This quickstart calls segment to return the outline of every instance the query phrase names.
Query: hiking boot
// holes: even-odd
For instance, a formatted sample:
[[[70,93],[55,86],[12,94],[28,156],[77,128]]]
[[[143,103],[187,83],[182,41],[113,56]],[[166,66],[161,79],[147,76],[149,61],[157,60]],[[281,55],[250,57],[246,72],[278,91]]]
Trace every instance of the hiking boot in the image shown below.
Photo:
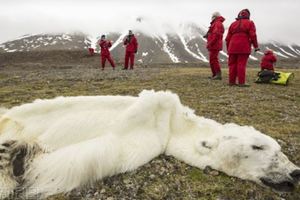
[[[128,68],[124,68],[126,67],[122,68],[122,70],[128,70]]]
[[[220,71],[219,73],[218,73],[210,79],[214,80],[222,80],[222,76]]]
[[[222,77],[220,76],[215,76],[210,79],[212,80],[222,80]]]
[[[246,84],[239,84],[236,86],[241,87],[250,87],[250,85]]]
[[[233,83],[229,83],[228,86],[237,86],[237,84]]]

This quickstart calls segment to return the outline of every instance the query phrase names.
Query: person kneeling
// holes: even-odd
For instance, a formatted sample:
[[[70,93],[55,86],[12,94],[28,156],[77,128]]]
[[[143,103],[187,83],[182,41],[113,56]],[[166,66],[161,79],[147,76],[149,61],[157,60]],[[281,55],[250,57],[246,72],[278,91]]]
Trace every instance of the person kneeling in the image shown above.
[[[277,61],[277,59],[272,50],[267,50],[264,52],[264,56],[262,58],[260,66],[261,66],[261,70],[258,74],[258,78],[256,82],[257,83],[268,83],[275,78],[276,74],[274,71],[274,66]]]

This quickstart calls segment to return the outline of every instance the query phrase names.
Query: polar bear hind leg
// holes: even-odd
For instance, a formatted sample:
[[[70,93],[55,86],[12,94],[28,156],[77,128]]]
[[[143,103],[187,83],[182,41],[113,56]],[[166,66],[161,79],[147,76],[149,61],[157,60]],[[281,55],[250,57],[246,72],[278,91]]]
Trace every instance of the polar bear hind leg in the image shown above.
[[[12,140],[8,140],[0,144],[0,189],[1,187],[0,194],[1,199],[6,197],[13,193],[17,194],[23,183],[23,176],[29,161],[34,157],[40,148],[36,145],[30,145],[26,143],[21,141]]]
[[[13,148],[15,141],[8,141],[1,144],[0,145],[0,193],[0,199],[5,198],[9,196],[14,190],[18,184],[16,180],[13,175],[13,169],[12,164]]]

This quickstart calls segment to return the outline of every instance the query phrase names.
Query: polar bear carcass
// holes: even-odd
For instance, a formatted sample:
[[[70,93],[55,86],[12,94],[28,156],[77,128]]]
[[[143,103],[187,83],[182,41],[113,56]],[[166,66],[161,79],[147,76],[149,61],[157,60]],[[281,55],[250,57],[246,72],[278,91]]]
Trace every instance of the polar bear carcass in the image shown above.
[[[108,176],[133,170],[145,164],[160,154],[170,155],[191,165],[202,169],[208,166],[232,176],[254,181],[271,187],[277,190],[286,191],[292,190],[300,177],[300,169],[288,160],[275,140],[270,137],[259,132],[252,127],[233,124],[227,124],[223,125],[212,120],[196,116],[192,110],[182,105],[177,95],[170,92],[142,91],[138,97],[126,96],[96,96],[60,97],[49,100],[37,100],[31,103],[11,108],[3,113],[0,119],[0,188],[6,188],[4,195],[8,195],[18,188],[30,195],[40,195],[44,197],[58,193],[68,192],[75,188]]]

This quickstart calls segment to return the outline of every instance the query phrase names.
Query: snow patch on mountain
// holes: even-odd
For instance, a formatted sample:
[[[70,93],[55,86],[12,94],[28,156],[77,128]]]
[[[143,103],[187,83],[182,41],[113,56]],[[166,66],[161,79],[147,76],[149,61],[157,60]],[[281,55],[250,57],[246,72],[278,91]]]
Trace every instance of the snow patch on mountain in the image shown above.
[[[155,39],[155,43],[158,44],[158,41],[159,41],[160,43],[164,43],[162,38],[159,36],[155,34],[154,34],[152,36],[153,39]],[[157,40],[159,40],[157,41]]]
[[[91,48],[95,49],[96,52],[96,48],[98,44],[99,37],[93,36],[88,36],[86,40],[83,42],[86,44]]]
[[[274,43],[272,43],[272,45],[281,51],[285,54],[292,57],[298,57],[288,52],[281,47]],[[282,53],[282,55],[283,55],[283,54]]]
[[[204,62],[208,62],[207,58],[205,56],[201,51],[198,44],[196,42],[195,46],[197,47],[197,53],[200,55]]]
[[[72,39],[70,35],[64,34],[63,33],[62,38],[65,40],[72,41]]]
[[[288,52],[287,51],[280,47],[279,49],[284,53],[292,57],[296,58],[297,56],[294,55]]]
[[[12,50],[7,50],[7,52],[16,52],[18,50],[16,49],[10,49]]]
[[[259,59],[251,55],[248,57],[252,60],[258,61],[257,60]]]
[[[221,54],[227,58],[228,58],[228,54],[226,52],[222,51],[220,51],[220,55]]]
[[[266,47],[266,49],[271,50],[275,53],[273,54],[275,54],[284,58],[289,58],[289,57],[285,55],[280,52],[276,51],[273,49],[273,50],[268,47]]]
[[[298,50],[295,49],[290,45],[287,46],[295,53],[299,55],[300,55],[300,53],[296,51]]]
[[[127,32],[123,32],[115,42],[113,43],[111,48],[110,49],[111,51],[116,48],[119,44],[122,44],[124,39],[127,34]]]
[[[298,57],[288,52],[282,48],[280,48],[281,51],[290,56],[295,58]]]
[[[168,39],[167,35],[164,35],[163,37],[164,41],[163,46],[163,50],[168,54],[170,58],[174,63],[178,63],[180,62],[178,57],[177,57],[172,53],[170,48],[168,46]]]
[[[13,40],[7,41],[8,42],[19,40],[21,40],[32,37],[33,36],[40,35],[44,35],[42,34],[25,34],[27,35],[23,35],[19,37],[17,37],[17,38]]]
[[[202,61],[207,62],[209,61],[207,59],[204,55],[203,57],[203,53],[201,57],[194,53],[188,48],[187,43],[184,38],[181,34],[178,34],[179,37],[186,51],[195,58]],[[201,54],[200,50],[198,53],[200,53],[200,56]],[[199,51],[199,48],[198,49]]]

